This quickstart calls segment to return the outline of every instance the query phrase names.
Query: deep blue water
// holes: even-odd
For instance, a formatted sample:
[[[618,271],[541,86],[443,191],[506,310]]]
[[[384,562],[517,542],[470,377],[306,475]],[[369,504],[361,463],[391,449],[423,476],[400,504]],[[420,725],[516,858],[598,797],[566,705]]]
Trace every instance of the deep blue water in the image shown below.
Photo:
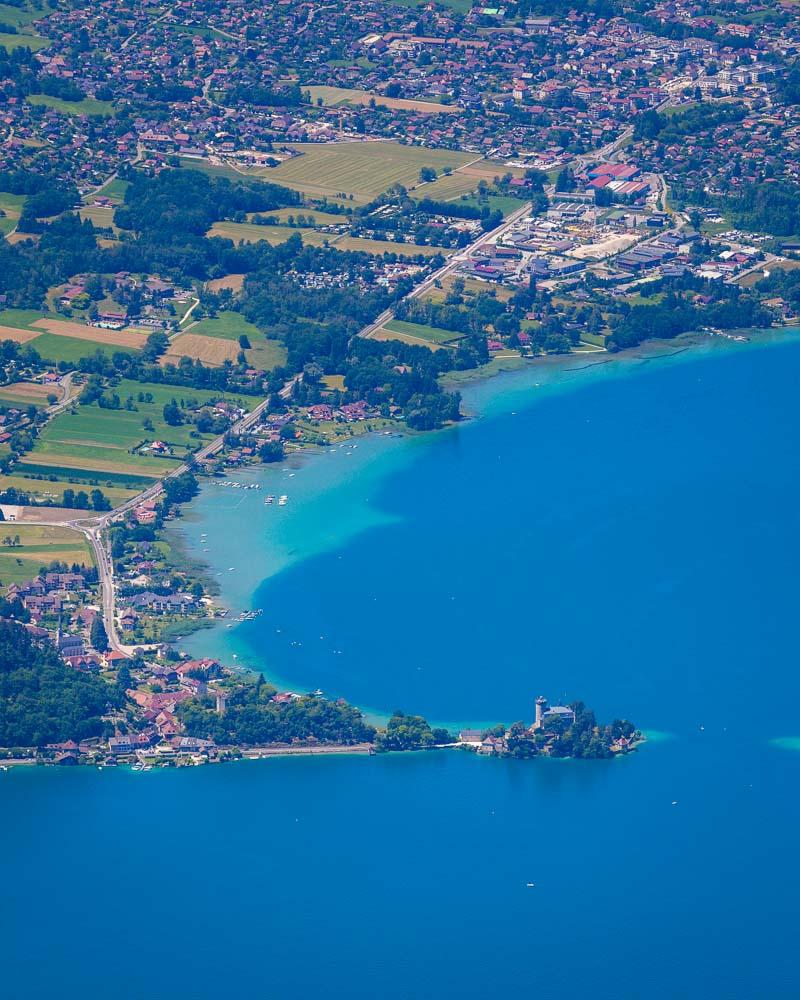
[[[147,774],[89,771],[0,774],[0,855],[4,872],[0,924],[1,982],[11,998],[249,997],[448,998],[508,993],[566,998],[766,998],[797,995],[799,754],[772,741],[800,735],[796,624],[800,470],[796,446],[800,380],[800,344],[658,365],[541,397],[520,385],[509,407],[423,442],[397,443],[403,462],[378,454],[382,475],[342,477],[330,489],[328,540],[268,578],[253,599],[266,613],[250,626],[207,639],[301,688],[319,687],[380,711],[400,706],[442,720],[531,718],[534,695],[581,697],[604,719],[621,714],[662,735],[634,756],[615,762],[510,762],[446,753],[365,759],[283,760]],[[380,512],[361,530],[339,531],[349,499]],[[254,561],[258,556],[254,507],[236,526]],[[214,532],[212,502],[187,533]]]

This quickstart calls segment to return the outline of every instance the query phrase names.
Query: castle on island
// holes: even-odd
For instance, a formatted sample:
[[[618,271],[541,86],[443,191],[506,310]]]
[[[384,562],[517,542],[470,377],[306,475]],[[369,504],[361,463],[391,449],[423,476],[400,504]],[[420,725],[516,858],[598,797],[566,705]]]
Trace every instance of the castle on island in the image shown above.
[[[552,723],[564,721],[569,725],[574,724],[576,716],[574,709],[568,706],[558,705],[550,706],[548,700],[542,696],[538,696],[535,701],[534,721],[526,730],[523,726],[520,731],[525,732],[531,737],[538,733],[547,734]],[[508,749],[505,735],[497,735],[478,730],[469,729],[459,732],[459,742],[463,745],[477,751],[482,754],[504,754]]]
[[[535,720],[532,726],[530,727],[532,731],[536,731],[546,729],[549,723],[559,720],[567,720],[571,725],[575,720],[575,712],[571,707],[561,705],[549,706],[547,699],[540,695],[535,702]]]

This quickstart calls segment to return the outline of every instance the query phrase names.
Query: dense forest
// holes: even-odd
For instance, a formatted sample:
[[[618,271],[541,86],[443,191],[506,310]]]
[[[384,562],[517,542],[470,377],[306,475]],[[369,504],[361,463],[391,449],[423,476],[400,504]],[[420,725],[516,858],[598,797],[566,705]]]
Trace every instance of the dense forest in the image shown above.
[[[671,339],[683,333],[699,330],[704,327],[725,330],[770,326],[772,315],[754,298],[738,286],[708,281],[692,276],[679,279],[660,279],[649,284],[645,290],[654,302],[627,307],[608,340],[608,348],[613,351],[633,347],[648,339]],[[664,292],[660,300],[655,297]]]
[[[736,225],[749,230],[768,233],[777,236],[792,236],[800,233],[800,185],[787,181],[771,181],[770,183],[750,184],[744,186],[736,193],[725,199],[724,207]]]
[[[98,677],[80,672],[65,664],[52,646],[35,643],[24,627],[11,621],[0,620],[0,747],[32,747],[70,739],[77,740],[100,735],[103,729],[101,717],[106,711],[114,690]]]

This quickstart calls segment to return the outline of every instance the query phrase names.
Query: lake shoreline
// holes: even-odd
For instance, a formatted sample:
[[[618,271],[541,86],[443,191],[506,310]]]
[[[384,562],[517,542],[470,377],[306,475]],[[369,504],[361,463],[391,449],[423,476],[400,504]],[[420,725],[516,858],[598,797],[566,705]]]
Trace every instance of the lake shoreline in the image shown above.
[[[313,445],[291,453],[281,464],[243,467],[235,475],[267,484],[280,472],[292,479],[301,472],[317,469],[336,452],[345,449],[351,456],[359,446],[370,454],[370,459],[354,471],[369,480],[371,466],[377,457],[384,461],[387,449],[398,455],[412,453],[508,408],[522,391],[525,405],[533,405],[528,393],[536,387],[540,398],[556,392],[574,392],[597,378],[623,379],[652,364],[679,364],[704,357],[727,356],[742,350],[760,350],[786,343],[797,328],[755,332],[745,344],[692,332],[668,341],[648,341],[634,349],[605,356],[602,360],[585,361],[574,354],[533,359],[511,370],[492,373],[470,371],[455,389],[463,390],[465,419],[432,432],[412,433],[379,431],[358,436],[356,440],[327,447]],[[238,623],[230,621],[235,609],[258,611],[259,593],[267,581],[287,567],[281,562],[269,572],[256,574],[245,588],[232,588],[228,568],[227,548],[216,558],[214,553],[194,554],[198,547],[191,538],[200,524],[208,528],[225,515],[221,504],[209,503],[214,480],[206,480],[199,497],[186,504],[181,518],[168,527],[167,540],[177,539],[179,549],[190,554],[216,592],[217,604],[226,610],[226,616],[212,620],[205,619],[183,630],[175,645],[195,656],[215,655],[233,669],[245,675],[259,674],[283,691],[302,687],[260,657],[257,662],[243,662],[243,654],[230,647],[226,633],[238,633]],[[388,718],[389,711],[370,706],[362,709],[368,721],[380,724]],[[490,727],[496,720],[453,720],[445,725]],[[345,472],[345,479],[327,478],[320,489],[334,489],[350,477]],[[259,543],[254,543],[248,562],[258,562]],[[224,520],[213,527],[214,535],[224,530]],[[285,560],[287,565],[294,565],[291,553]],[[275,487],[273,492],[282,492],[289,487]],[[324,505],[320,507],[320,518],[325,516]],[[356,534],[365,528],[356,526]],[[269,552],[269,538],[264,543]]]

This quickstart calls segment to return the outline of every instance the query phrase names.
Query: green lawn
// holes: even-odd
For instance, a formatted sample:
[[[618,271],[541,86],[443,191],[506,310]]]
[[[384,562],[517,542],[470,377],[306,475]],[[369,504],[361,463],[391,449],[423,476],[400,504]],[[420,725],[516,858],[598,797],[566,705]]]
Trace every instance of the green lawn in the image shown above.
[[[263,337],[258,328],[239,313],[234,311],[223,311],[214,318],[206,318],[201,320],[195,325],[191,327],[191,333],[237,341],[240,336],[244,335],[249,337],[252,342]]]
[[[51,319],[58,318],[54,314],[32,309],[23,309],[10,308],[0,311],[0,325],[21,329],[37,329],[34,325],[35,321],[45,318]]]
[[[251,338],[251,343],[253,347],[245,352],[248,365],[259,370],[269,371],[276,367],[285,365],[288,355],[286,347],[282,342],[274,340],[265,340],[260,333],[257,338]]]
[[[244,177],[251,176],[245,171],[238,171],[226,165],[217,165],[211,164],[208,160],[189,158],[180,158],[180,165],[182,168],[201,172],[213,177],[222,177],[234,180],[240,180]]]
[[[91,357],[99,350],[110,356],[118,352],[129,354],[138,353],[136,348],[118,345],[106,345],[86,340],[44,332],[29,342],[39,354],[41,358],[57,364],[62,361],[69,364],[74,364],[84,357]]]
[[[525,203],[525,201],[513,197],[500,195],[489,195],[484,201],[475,196],[459,199],[458,203],[472,206],[481,209],[486,205],[493,211],[498,209],[505,217],[520,209]]]
[[[20,48],[28,48],[32,51],[37,51],[49,45],[50,41],[34,34],[14,34],[0,33],[0,46],[10,52]]]
[[[384,324],[383,329],[438,344],[448,343],[463,338],[463,334],[431,326],[393,319]]]
[[[47,16],[51,11],[43,7],[37,11],[28,2],[20,7],[10,5],[4,3],[0,3],[0,23],[7,25],[12,25],[18,29],[28,24],[37,19]]]
[[[35,106],[43,106],[67,115],[76,116],[110,116],[113,112],[113,106],[111,102],[98,100],[87,97],[80,101],[68,101],[42,94],[35,94],[27,96],[28,103]]]
[[[90,201],[99,196],[103,196],[116,201],[122,202],[130,182],[119,178],[115,178],[103,186],[100,190],[85,200]]]

